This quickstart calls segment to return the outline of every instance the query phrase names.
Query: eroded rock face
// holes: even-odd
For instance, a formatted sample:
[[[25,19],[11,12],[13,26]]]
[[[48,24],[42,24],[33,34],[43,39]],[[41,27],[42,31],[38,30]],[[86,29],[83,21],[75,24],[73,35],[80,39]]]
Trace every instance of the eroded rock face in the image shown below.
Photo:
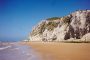
[[[71,39],[71,38],[76,39],[81,39],[83,36],[83,39],[85,35],[89,33],[90,33],[90,10],[79,10],[81,11],[77,11],[67,16],[54,20],[44,20],[40,22],[37,26],[35,26],[29,36],[30,41],[61,41]]]

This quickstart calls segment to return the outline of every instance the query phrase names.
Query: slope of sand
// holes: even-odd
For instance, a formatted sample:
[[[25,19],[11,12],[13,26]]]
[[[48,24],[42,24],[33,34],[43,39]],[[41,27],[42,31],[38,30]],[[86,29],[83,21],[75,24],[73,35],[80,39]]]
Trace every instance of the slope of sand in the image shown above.
[[[37,55],[41,55],[39,56],[43,59],[40,60],[90,60],[90,44],[88,43],[65,43],[51,42],[28,42],[24,44],[28,44],[28,45],[32,47],[30,48],[32,48],[39,54]]]

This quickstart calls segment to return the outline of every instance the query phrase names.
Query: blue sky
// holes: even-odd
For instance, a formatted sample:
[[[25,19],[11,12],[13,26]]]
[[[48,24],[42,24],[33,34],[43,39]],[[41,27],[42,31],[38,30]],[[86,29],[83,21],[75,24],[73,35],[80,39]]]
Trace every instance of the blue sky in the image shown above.
[[[58,17],[58,16],[60,17],[70,14],[70,13],[75,11],[77,10],[81,10],[90,9],[90,0],[0,0],[0,40],[8,40],[13,41],[18,40],[16,41],[21,40],[22,40],[27,38],[29,33],[34,25],[35,25],[40,21],[47,18],[52,17]]]

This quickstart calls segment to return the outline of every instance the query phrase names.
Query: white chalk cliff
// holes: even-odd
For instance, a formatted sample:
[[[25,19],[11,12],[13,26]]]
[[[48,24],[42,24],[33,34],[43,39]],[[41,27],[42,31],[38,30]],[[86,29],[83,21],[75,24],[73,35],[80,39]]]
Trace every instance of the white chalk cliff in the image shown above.
[[[84,40],[85,39],[90,40],[90,36],[89,38],[90,34],[90,10],[78,10],[80,11],[75,11],[75,12],[69,15],[59,18],[48,18],[50,19],[43,20],[32,29],[32,33],[31,31],[29,35],[29,40],[32,41],[65,41],[63,40],[67,41],[65,40],[75,39],[79,39]]]

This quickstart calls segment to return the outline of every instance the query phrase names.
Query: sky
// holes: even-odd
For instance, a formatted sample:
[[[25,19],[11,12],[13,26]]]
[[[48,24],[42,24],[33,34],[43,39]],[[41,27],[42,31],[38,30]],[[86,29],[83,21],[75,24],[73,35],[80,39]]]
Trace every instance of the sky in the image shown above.
[[[33,26],[38,25],[36,24],[42,20],[44,20],[51,17],[60,17],[65,16],[71,13],[76,11],[77,10],[83,10],[90,9],[90,0],[0,0],[0,41],[18,41],[22,40],[27,39],[29,34],[31,31],[33,27]]]

